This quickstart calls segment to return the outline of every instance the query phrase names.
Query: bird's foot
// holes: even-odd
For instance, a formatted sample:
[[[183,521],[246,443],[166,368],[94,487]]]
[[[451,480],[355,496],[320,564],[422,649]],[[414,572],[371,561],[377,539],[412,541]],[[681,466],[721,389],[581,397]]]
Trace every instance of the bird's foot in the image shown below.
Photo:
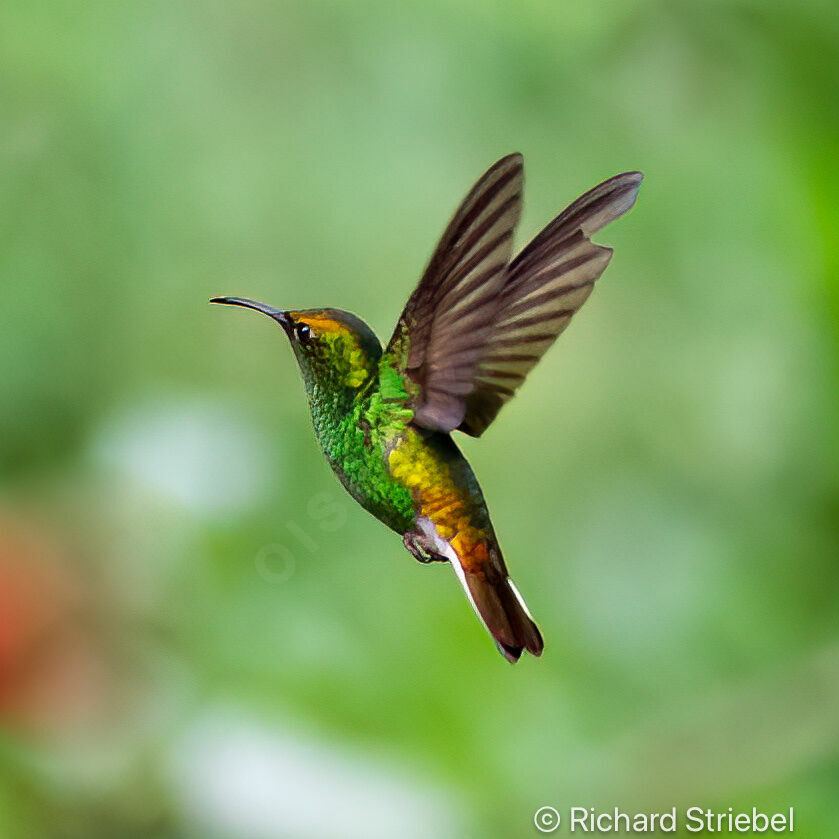
[[[431,542],[422,534],[415,531],[408,531],[403,536],[403,543],[406,548],[415,558],[418,561],[425,564],[433,562],[447,562],[447,558],[435,550]]]

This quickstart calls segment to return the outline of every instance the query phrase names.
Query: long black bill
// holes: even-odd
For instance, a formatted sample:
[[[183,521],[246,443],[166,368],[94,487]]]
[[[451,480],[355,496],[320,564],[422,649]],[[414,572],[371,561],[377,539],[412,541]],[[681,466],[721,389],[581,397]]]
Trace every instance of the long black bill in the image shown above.
[[[211,303],[239,306],[256,310],[267,315],[281,324],[284,328],[288,329],[292,323],[287,312],[264,303],[246,298],[234,297],[217,297],[210,300]]]

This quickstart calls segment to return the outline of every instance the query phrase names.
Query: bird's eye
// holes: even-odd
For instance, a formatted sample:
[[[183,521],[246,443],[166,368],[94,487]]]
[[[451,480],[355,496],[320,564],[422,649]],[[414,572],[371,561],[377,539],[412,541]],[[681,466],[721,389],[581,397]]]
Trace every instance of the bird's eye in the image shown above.
[[[311,340],[312,336],[311,330],[308,324],[302,323],[298,323],[295,328],[297,338],[301,343],[306,344]]]

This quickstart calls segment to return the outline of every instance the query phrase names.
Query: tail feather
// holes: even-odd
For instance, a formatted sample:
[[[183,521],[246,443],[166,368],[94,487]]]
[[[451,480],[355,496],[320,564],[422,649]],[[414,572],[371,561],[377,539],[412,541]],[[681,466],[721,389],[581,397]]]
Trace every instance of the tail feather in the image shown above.
[[[518,590],[508,575],[502,555],[493,534],[489,534],[488,551],[478,563],[462,560],[449,540],[442,538],[431,520],[421,515],[417,521],[418,529],[433,547],[435,555],[448,560],[475,612],[494,639],[499,650],[509,662],[516,663],[525,649],[536,657],[542,654],[543,640]]]
[[[467,570],[457,559],[450,559],[451,563],[460,582],[476,613],[492,636],[499,650],[509,662],[514,663],[520,658],[522,651],[526,650],[536,657],[542,654],[544,644],[541,635],[515,585],[506,573],[492,573],[497,569],[487,568],[476,571]]]

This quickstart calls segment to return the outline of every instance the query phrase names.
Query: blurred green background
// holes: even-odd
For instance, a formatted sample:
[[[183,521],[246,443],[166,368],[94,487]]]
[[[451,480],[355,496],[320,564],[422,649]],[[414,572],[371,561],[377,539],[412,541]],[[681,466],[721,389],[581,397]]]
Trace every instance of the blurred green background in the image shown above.
[[[536,836],[532,813],[543,804],[657,810],[689,806],[795,811],[798,836],[836,837],[839,817],[839,21],[833,1],[633,2],[178,2],[158,3],[6,2],[0,13],[0,833],[2,838],[432,839]],[[483,440],[459,440],[480,476],[508,562],[546,637],[545,657],[508,667],[475,621],[448,568],[414,563],[397,538],[345,497],[315,445],[294,360],[279,329],[255,315],[206,305],[212,294],[248,295],[288,308],[333,305],[361,313],[385,340],[449,215],[483,168],[511,150],[524,152],[528,179],[521,245],[576,195],[616,172],[639,167],[647,175],[636,210],[598,236],[616,255],[591,301]]]

